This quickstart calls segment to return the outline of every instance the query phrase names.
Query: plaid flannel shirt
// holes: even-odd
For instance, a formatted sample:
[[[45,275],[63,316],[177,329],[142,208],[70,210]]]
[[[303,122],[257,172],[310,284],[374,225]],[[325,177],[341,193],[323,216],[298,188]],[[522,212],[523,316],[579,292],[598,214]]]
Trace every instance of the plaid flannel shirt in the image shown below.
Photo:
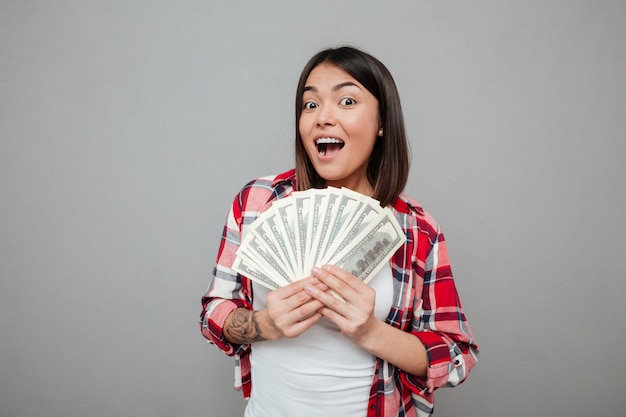
[[[385,322],[414,335],[425,345],[429,361],[427,375],[422,377],[409,374],[382,359],[377,358],[366,417],[424,417],[433,415],[434,391],[440,387],[457,385],[465,380],[478,358],[478,347],[464,315],[451,272],[445,239],[435,220],[414,201],[402,195],[391,205],[408,241],[393,256],[391,262],[394,285],[394,302]],[[200,326],[203,336],[229,356],[235,356],[235,387],[242,390],[245,398],[250,397],[251,387],[250,345],[230,344],[223,335],[223,325],[228,314],[238,307],[252,308],[252,285],[250,280],[231,269],[244,229],[276,200],[291,195],[295,188],[295,170],[277,176],[259,178],[247,184],[235,198],[225,225],[215,267],[207,290],[202,299],[203,308],[200,319]]]

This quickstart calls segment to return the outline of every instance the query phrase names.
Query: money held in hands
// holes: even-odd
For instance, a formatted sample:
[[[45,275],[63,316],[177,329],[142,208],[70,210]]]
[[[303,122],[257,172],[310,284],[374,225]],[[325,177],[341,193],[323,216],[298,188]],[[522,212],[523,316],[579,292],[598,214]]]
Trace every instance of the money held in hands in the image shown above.
[[[276,289],[310,275],[313,267],[328,264],[337,265],[367,283],[403,244],[406,238],[391,209],[381,207],[377,200],[345,188],[329,187],[325,189],[313,189],[295,192],[290,196],[276,201],[249,226],[237,252],[233,265],[235,271],[270,289]]]

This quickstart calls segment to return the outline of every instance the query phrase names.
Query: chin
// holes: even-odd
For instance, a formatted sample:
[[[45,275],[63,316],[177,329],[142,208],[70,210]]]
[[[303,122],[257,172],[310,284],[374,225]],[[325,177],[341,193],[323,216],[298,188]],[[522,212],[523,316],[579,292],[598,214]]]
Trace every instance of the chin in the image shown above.
[[[316,169],[316,171],[320,177],[326,181],[327,182],[336,182],[341,180],[341,177],[336,174],[337,173],[332,173],[322,169],[323,170]]]

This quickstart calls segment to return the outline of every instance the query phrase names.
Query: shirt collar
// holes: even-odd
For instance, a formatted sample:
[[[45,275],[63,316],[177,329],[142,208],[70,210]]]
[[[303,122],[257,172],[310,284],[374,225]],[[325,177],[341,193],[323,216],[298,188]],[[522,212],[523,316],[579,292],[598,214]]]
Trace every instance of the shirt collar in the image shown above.
[[[416,201],[412,199],[404,194],[400,194],[400,196],[396,199],[392,205],[395,210],[402,213],[409,213],[413,212],[419,215],[424,215],[424,211],[420,204]]]

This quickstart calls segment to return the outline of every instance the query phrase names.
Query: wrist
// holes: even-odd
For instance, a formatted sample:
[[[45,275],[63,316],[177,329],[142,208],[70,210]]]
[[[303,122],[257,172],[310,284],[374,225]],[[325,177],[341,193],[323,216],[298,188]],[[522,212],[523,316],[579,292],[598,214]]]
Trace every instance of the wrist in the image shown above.
[[[357,345],[368,351],[372,353],[376,352],[378,349],[378,344],[384,341],[384,336],[381,336],[381,331],[383,331],[386,325],[383,321],[376,319],[374,320],[365,332],[357,338],[353,340]]]
[[[258,330],[263,340],[277,340],[281,338],[282,334],[273,324],[269,316],[267,309],[260,310],[254,311],[254,319],[258,326]]]

